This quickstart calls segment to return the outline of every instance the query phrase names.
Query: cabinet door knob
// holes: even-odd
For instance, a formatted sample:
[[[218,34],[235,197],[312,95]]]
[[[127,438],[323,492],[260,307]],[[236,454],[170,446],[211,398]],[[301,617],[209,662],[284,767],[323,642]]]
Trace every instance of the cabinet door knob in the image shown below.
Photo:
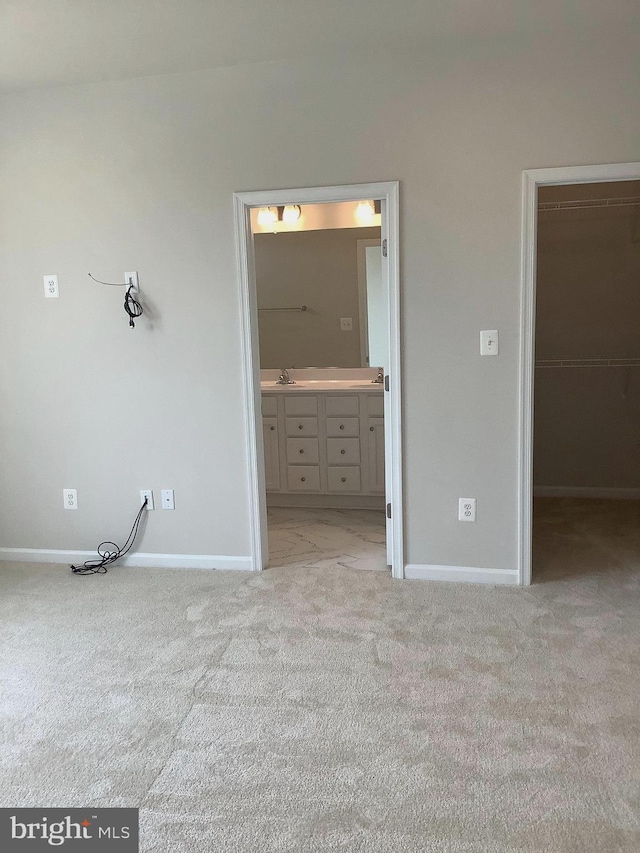
[[[345,483],[346,481],[346,477],[342,477],[341,480],[341,482]]]
[[[341,424],[339,428],[341,429],[339,430],[343,430],[345,429],[345,425],[343,424]]]
[[[298,430],[302,430],[303,429],[303,425],[301,424],[300,423],[298,427],[300,429]]]
[[[271,431],[274,431],[275,429],[274,425],[273,427],[272,425],[270,428]]]
[[[301,482],[305,482],[306,478],[305,477],[301,477]]]
[[[340,451],[343,456],[346,452],[346,450],[345,449],[341,449],[341,451]]]
[[[302,450],[301,448],[299,451],[300,454],[303,454],[304,452],[303,448]]]
[[[370,426],[369,429],[370,431],[374,431],[374,427],[372,426]]]

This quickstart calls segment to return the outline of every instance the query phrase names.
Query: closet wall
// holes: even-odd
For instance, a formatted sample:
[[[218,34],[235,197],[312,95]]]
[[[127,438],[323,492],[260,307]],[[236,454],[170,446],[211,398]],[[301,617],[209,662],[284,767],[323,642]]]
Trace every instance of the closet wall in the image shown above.
[[[634,495],[634,489],[640,498],[640,181],[543,188],[539,192],[534,459],[534,484],[537,494]]]

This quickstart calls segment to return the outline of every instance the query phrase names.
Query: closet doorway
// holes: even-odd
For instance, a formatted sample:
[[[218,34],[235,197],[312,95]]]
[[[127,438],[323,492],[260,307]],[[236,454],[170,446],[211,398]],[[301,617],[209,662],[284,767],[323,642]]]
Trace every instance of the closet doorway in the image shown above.
[[[404,575],[402,517],[398,247],[398,186],[397,182],[235,194],[236,238],[243,331],[244,386],[249,474],[253,570],[280,564],[278,554],[288,551],[287,542],[295,537],[294,527],[304,529],[335,546],[349,531],[349,519],[366,528],[375,506],[383,527],[371,526],[372,538],[382,543],[382,552],[370,562],[390,566],[393,578]],[[364,238],[370,247],[377,242],[378,263],[369,263],[356,238]],[[353,567],[369,568],[367,553]],[[371,346],[380,364],[368,361]],[[353,561],[346,548],[344,565]],[[357,270],[357,256],[365,266]],[[340,264],[341,255],[352,259]]]
[[[640,287],[640,163],[620,166],[541,170],[525,174],[524,325],[520,542],[522,583],[538,583],[623,570],[626,562],[640,560]]]

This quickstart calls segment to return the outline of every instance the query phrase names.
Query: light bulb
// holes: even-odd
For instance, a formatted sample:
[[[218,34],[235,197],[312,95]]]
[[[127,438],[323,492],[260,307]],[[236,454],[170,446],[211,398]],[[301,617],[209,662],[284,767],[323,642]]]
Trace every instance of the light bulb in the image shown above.
[[[295,222],[300,218],[301,214],[301,210],[299,205],[295,204],[293,205],[285,205],[283,212],[283,222],[287,223],[291,223]]]
[[[372,220],[375,213],[375,208],[373,202],[369,200],[365,201],[360,201],[357,206],[356,211],[356,218],[362,222],[369,222]]]
[[[264,207],[259,209],[257,220],[258,224],[263,227],[269,226],[276,222],[277,222],[278,217],[276,208]]]

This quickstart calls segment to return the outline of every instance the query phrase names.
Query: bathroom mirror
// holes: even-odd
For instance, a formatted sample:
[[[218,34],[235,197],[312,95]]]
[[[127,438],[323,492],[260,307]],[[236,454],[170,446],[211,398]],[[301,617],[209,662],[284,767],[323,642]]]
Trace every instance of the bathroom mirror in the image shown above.
[[[259,322],[260,362],[261,369],[319,367],[357,368],[384,365],[387,322],[381,279],[381,232],[378,213],[372,225],[360,225],[351,211],[339,210],[339,216],[331,216],[331,208],[356,208],[355,204],[326,205],[304,205],[297,220],[292,223],[275,220],[261,231],[257,223],[254,228],[254,250]]]

